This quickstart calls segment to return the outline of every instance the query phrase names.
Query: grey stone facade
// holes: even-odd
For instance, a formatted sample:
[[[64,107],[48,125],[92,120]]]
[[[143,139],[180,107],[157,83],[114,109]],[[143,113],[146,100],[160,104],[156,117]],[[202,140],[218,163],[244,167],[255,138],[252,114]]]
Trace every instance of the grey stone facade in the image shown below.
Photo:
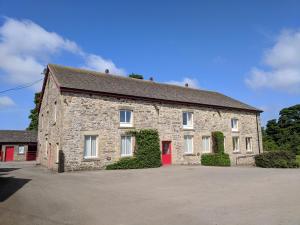
[[[172,141],[172,164],[199,164],[202,152],[202,136],[211,136],[212,131],[222,131],[225,136],[225,150],[230,156],[232,165],[253,163],[253,155],[262,152],[262,142],[259,113],[245,110],[221,109],[207,107],[165,103],[157,101],[136,100],[120,97],[111,97],[93,94],[64,92],[60,91],[50,74],[44,93],[39,116],[38,149],[38,161],[43,165],[54,170],[58,169],[57,156],[57,151],[61,150],[64,155],[64,165],[65,171],[92,169],[99,169],[120,159],[121,137],[130,129],[139,129],[152,128],[158,130],[161,141]],[[94,159],[84,159],[84,135],[96,135],[98,158]],[[120,127],[119,114],[120,109],[130,109],[133,113],[133,127],[129,128]],[[182,127],[182,112],[193,112],[193,129],[187,130]],[[193,154],[184,154],[184,135],[193,135]],[[232,136],[239,136],[239,152],[233,153]],[[231,132],[231,118],[239,119],[239,128],[238,132]],[[251,137],[252,151],[246,152],[246,137]]]

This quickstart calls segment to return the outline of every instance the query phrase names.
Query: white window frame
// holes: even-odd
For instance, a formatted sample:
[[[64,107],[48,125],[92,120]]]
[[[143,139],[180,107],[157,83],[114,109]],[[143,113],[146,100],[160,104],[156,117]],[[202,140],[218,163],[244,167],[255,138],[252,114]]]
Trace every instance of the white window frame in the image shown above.
[[[183,112],[182,115],[182,124],[184,129],[193,129],[193,112]],[[184,122],[184,118],[186,114],[187,118],[187,123],[185,126]]]
[[[191,135],[184,135],[184,154],[193,154],[193,136]],[[191,146],[189,146],[189,144],[187,143],[190,143],[186,140],[190,139]],[[187,149],[186,147],[187,145]]]
[[[98,135],[84,135],[84,159],[89,159],[98,158]],[[85,155],[87,154],[86,143],[86,138],[90,137],[89,138],[91,147],[90,145],[90,148],[92,148],[92,137],[95,137],[96,139],[95,151],[95,155],[91,156],[93,155]]]
[[[133,155],[133,140],[132,136],[128,135],[122,135],[121,138],[120,149],[120,153],[121,157],[129,157]],[[125,154],[127,153],[123,153],[126,152],[126,149],[124,149],[124,152],[122,149],[123,145],[122,144],[122,139],[125,138],[125,142],[126,142],[126,139],[129,138],[130,138],[130,148],[131,148],[129,153]],[[127,145],[124,146],[126,146],[125,148],[127,147]]]
[[[237,132],[239,129],[239,120],[236,118],[232,118],[231,121],[231,128],[233,132]],[[234,121],[236,121],[236,127],[234,127]]]
[[[133,112],[132,110],[122,109],[119,111],[120,128],[121,127],[132,127],[133,125]],[[126,121],[126,114],[130,112],[130,120],[128,123],[127,121],[125,122],[121,122],[121,113],[124,112],[125,112],[125,119]]]
[[[18,148],[18,154],[22,155],[25,154],[25,146],[23,145],[19,145]],[[23,149],[21,152],[20,149]]]
[[[233,138],[232,136],[232,142],[233,152],[236,152],[234,153],[239,152],[240,152],[240,144],[239,137],[238,136],[234,136]],[[234,139],[237,139],[237,142],[235,146],[234,141],[235,143]],[[235,148],[236,145],[237,148]]]
[[[209,136],[202,136],[202,152],[205,153],[211,153],[211,137]],[[205,147],[207,147],[206,143],[207,145],[207,138],[208,140],[208,149]]]
[[[252,152],[253,150],[252,141],[252,137],[247,137],[245,138],[246,146],[246,151],[248,152]],[[248,147],[248,142],[250,146],[250,148],[248,148]]]
[[[223,144],[224,148],[224,151],[226,151],[226,136],[224,136]]]

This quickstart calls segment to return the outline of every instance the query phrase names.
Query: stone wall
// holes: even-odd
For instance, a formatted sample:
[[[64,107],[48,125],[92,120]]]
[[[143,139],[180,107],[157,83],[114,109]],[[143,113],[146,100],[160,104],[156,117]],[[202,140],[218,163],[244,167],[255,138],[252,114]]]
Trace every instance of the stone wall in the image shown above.
[[[40,110],[39,117],[38,140],[38,151],[37,162],[53,170],[57,170],[58,166],[57,162],[57,158],[58,152],[61,147],[61,132],[62,126],[61,122],[62,118],[62,113],[63,111],[61,107],[62,105],[60,92],[56,83],[53,76],[49,72],[49,78],[46,84]],[[55,110],[56,112],[56,119],[55,116]]]
[[[222,131],[226,137],[225,146],[225,151],[230,154],[232,165],[236,164],[238,156],[254,155],[259,153],[258,136],[261,144],[260,122],[259,116],[252,112],[222,109],[216,109],[205,107],[187,106],[141,101],[143,100],[131,100],[122,98],[85,94],[63,93],[60,103],[62,111],[60,121],[60,126],[56,128],[56,134],[60,134],[60,146],[65,156],[65,170],[77,170],[101,168],[120,159],[120,143],[121,135],[126,133],[129,128],[121,128],[119,122],[119,109],[129,109],[133,111],[133,129],[153,128],[159,130],[160,141],[172,141],[172,164],[199,164],[202,152],[202,136],[211,136],[211,131]],[[83,158],[84,146],[84,135],[98,135],[98,159],[88,160]],[[193,112],[194,116],[194,128],[191,130],[185,130],[182,126],[182,113],[185,111]],[[193,154],[187,155],[184,154],[184,135],[193,135]],[[239,136],[240,142],[240,153],[233,153],[232,146],[232,136]],[[239,121],[239,132],[231,132],[231,118],[237,118]],[[246,153],[245,137],[252,137],[253,152]],[[52,138],[53,131],[47,134],[49,140],[56,142],[58,138]],[[42,131],[43,136],[39,135],[39,144],[44,136]],[[48,109],[50,113],[46,115],[51,115],[51,107]],[[262,145],[260,145],[260,151],[262,151]]]

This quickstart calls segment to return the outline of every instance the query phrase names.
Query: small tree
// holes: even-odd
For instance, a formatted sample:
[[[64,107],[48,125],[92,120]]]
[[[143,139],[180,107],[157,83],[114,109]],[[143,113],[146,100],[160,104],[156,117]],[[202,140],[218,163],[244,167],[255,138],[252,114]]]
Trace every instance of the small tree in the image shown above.
[[[139,79],[143,80],[144,79],[143,75],[132,73],[128,75],[130,78]]]
[[[34,101],[35,107],[30,112],[30,114],[28,118],[31,120],[29,125],[27,129],[28,130],[33,130],[37,131],[38,129],[38,124],[39,116],[38,109],[41,99],[40,100],[41,96],[41,92],[36,92],[38,93],[35,93]]]

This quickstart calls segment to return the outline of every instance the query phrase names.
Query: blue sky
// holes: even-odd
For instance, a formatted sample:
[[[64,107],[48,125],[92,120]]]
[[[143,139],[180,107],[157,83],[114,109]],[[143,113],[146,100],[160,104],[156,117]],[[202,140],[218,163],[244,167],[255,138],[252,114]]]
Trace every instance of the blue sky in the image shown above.
[[[0,0],[0,91],[33,82],[42,78],[42,69],[48,62],[103,71],[106,67],[115,73],[123,75],[133,72],[143,74],[147,79],[152,75],[156,81],[182,84],[186,81],[198,88],[217,91],[265,110],[262,117],[264,123],[269,119],[276,118],[280,109],[300,102],[300,1],[294,1],[150,1],[28,1]],[[30,88],[0,94],[0,129],[23,129],[27,127],[29,111],[33,106],[33,94],[41,86],[37,84]]]

